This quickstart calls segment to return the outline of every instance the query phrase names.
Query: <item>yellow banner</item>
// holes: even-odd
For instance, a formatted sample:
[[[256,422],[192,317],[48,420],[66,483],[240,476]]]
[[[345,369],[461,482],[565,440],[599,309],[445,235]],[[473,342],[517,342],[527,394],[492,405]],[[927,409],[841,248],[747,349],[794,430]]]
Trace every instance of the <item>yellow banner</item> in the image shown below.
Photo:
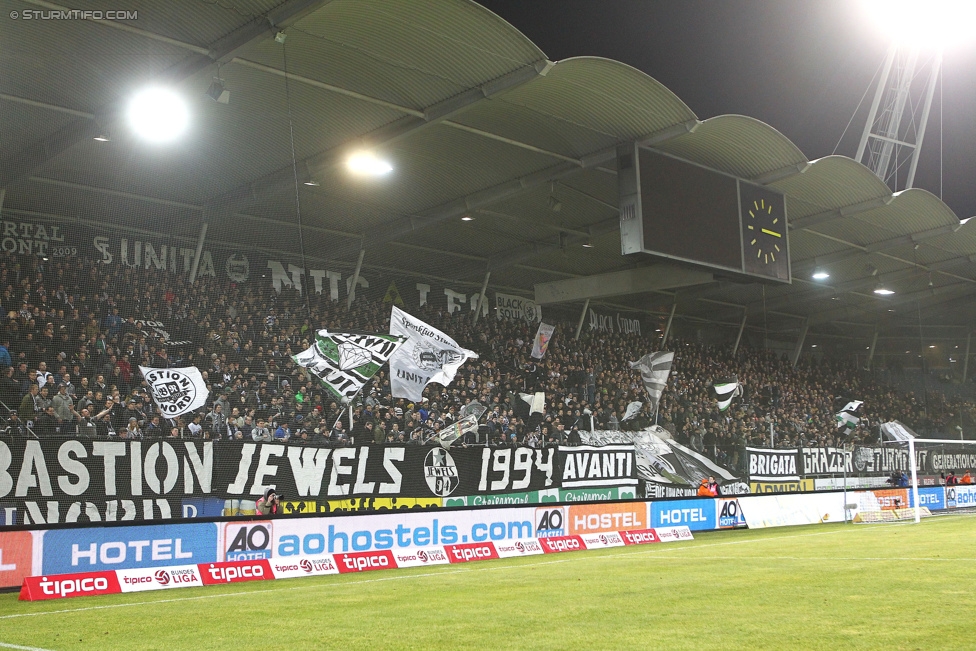
[[[281,505],[283,514],[303,514],[345,512],[378,511],[405,510],[410,509],[439,508],[443,507],[443,499],[439,497],[431,498],[378,497],[366,497],[322,502],[308,501],[283,501]]]
[[[754,494],[773,493],[783,493],[811,491],[815,490],[815,483],[813,479],[802,479],[798,481],[778,482],[750,482],[750,492]]]

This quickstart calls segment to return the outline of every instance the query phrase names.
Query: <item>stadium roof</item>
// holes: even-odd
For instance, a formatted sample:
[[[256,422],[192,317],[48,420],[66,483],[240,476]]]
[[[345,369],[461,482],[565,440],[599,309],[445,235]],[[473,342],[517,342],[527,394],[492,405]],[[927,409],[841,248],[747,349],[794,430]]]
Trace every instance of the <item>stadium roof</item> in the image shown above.
[[[174,1],[164,9],[150,0],[82,0],[73,9],[138,11],[138,20],[0,20],[0,181],[4,215],[100,218],[120,214],[131,227],[195,236],[202,221],[210,223],[210,240],[240,243],[296,242],[295,187],[289,124],[293,120],[298,174],[318,186],[299,185],[305,247],[311,256],[351,268],[365,246],[364,268],[392,269],[478,288],[489,269],[492,287],[529,295],[536,283],[659,264],[649,256],[620,256],[614,151],[618,144],[635,140],[672,155],[770,186],[789,195],[793,286],[766,286],[719,280],[703,286],[607,299],[611,304],[665,315],[675,301],[680,317],[737,327],[744,312],[774,333],[799,330],[804,323],[821,336],[868,336],[877,324],[889,334],[924,322],[967,331],[976,314],[976,225],[963,222],[938,198],[918,188],[895,194],[862,165],[838,155],[812,161],[775,128],[747,116],[727,115],[701,120],[676,96],[648,75],[614,60],[583,57],[554,62],[512,26],[468,0],[375,1],[371,0],[239,0],[217,3]],[[192,99],[193,131],[179,146],[160,151],[141,146],[121,125],[122,101],[151,77],[177,85]],[[371,147],[392,161],[396,172],[378,182],[352,179],[341,165],[348,152]],[[4,11],[49,11],[59,6],[43,0],[4,0]],[[215,103],[203,94],[218,74],[232,94],[229,105]],[[809,278],[816,267],[829,268],[830,278],[820,283]],[[880,281],[897,292],[886,299],[872,293]],[[92,137],[108,131],[112,143],[96,143]]]

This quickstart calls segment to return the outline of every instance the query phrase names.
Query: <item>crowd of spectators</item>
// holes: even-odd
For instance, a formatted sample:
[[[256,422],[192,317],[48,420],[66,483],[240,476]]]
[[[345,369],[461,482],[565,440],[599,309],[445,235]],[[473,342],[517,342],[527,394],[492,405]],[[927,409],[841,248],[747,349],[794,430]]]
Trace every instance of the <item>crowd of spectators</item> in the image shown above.
[[[656,422],[639,377],[627,364],[656,348],[658,340],[635,334],[586,332],[576,341],[571,326],[559,325],[542,362],[529,358],[536,324],[484,318],[474,324],[470,314],[423,305],[416,315],[481,356],[464,364],[451,386],[430,385],[419,403],[391,397],[387,367],[381,369],[354,404],[350,427],[348,410],[290,358],[308,347],[316,329],[388,332],[390,305],[358,297],[350,309],[322,294],[306,298],[287,288],[278,294],[269,287],[203,278],[190,286],[182,276],[152,269],[7,254],[0,256],[0,306],[5,317],[0,334],[0,397],[7,436],[59,436],[139,438],[174,437],[332,445],[397,443],[424,444],[458,419],[461,408],[475,399],[488,408],[478,436],[466,442],[538,446],[578,441],[580,429],[643,428]],[[847,361],[802,359],[796,367],[770,351],[743,348],[733,357],[730,349],[674,339],[668,346],[677,353],[656,421],[678,440],[736,468],[742,463],[744,446],[830,446],[840,443],[835,417],[839,401],[864,400],[862,420],[849,441],[872,442],[879,422],[895,418],[911,426],[945,430],[975,412],[972,401],[928,394],[923,399],[874,383]],[[207,406],[174,420],[162,418],[146,390],[138,366],[200,368],[211,391]],[[732,376],[742,382],[743,394],[723,413],[708,389],[713,380]],[[544,412],[530,415],[521,393],[545,392]],[[624,421],[625,410],[633,400],[645,403],[636,417]]]

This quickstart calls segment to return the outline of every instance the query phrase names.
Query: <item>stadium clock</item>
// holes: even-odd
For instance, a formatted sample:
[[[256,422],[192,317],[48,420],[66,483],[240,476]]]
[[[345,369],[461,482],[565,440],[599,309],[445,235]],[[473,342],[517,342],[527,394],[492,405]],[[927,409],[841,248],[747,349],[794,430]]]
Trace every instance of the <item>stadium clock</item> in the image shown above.
[[[789,280],[789,253],[785,201],[782,195],[757,186],[740,182],[740,220],[742,229],[743,263],[744,272],[782,280]]]

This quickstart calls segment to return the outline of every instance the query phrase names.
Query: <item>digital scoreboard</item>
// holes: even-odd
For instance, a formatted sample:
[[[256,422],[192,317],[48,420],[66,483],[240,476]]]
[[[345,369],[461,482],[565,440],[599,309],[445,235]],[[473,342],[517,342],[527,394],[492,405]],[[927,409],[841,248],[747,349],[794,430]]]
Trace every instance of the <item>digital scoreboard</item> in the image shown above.
[[[791,283],[786,199],[783,194],[730,175],[634,145],[617,149],[621,245],[622,254],[644,253],[741,275],[751,279]]]

